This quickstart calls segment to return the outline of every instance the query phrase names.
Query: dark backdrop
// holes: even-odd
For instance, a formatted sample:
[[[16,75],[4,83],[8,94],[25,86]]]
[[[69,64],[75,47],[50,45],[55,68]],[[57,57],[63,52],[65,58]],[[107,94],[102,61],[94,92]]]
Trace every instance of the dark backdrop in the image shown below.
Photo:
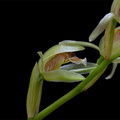
[[[82,0],[78,1],[44,1],[14,2],[2,2],[1,5],[1,55],[1,84],[0,91],[1,95],[0,104],[0,110],[1,108],[0,117],[2,119],[26,119],[26,98],[30,75],[33,67],[35,63],[39,58],[37,54],[38,51],[43,51],[44,53],[47,49],[56,44],[60,41],[68,39],[72,40],[76,40],[87,41],[90,34],[97,24],[102,17],[109,12],[112,0]],[[99,119],[120,119],[119,113],[120,109],[120,96],[119,98],[120,86],[119,68],[118,66],[117,71],[112,79],[108,81],[104,79],[108,74],[111,70],[111,64],[106,72],[102,76],[90,89],[74,98],[59,108],[51,114],[47,116],[45,120],[50,119]],[[46,107],[53,102],[66,93],[79,83],[50,83],[45,81],[43,88],[43,93],[41,105],[41,110]],[[86,51],[84,51],[77,53],[81,58],[87,57],[88,61],[95,62],[99,56],[99,52],[93,49],[87,48],[86,47]],[[94,43],[98,45],[101,35]]]

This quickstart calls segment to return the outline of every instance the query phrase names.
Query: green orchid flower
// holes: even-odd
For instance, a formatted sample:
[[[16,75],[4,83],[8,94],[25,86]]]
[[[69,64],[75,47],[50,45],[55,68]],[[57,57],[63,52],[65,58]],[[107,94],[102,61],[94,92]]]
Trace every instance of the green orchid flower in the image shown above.
[[[39,56],[41,57],[38,63],[36,63],[32,71],[30,80],[28,92],[27,97],[27,112],[28,118],[31,118],[35,116],[39,111],[41,98],[42,92],[43,80],[45,80],[51,82],[78,82],[84,80],[85,78],[82,74],[90,73],[93,70],[97,67],[97,64],[87,62],[86,58],[83,59],[77,58],[74,52],[81,51],[85,49],[84,47],[91,47],[96,49],[99,50],[99,47],[91,43],[74,41],[68,40],[67,40],[59,43],[59,44],[52,47],[43,54],[41,53],[43,52],[38,52]],[[64,65],[62,65],[68,63],[71,62],[70,64]]]
[[[100,49],[97,46],[90,43],[85,42],[69,41],[65,41],[61,42],[57,45],[54,46],[47,51],[43,54],[41,53],[43,52],[38,52],[39,56],[40,54],[41,60],[40,58],[38,65],[39,63],[39,68],[40,72],[43,76],[46,81],[59,82],[76,82],[84,80],[86,78],[81,74],[78,73],[85,73],[82,71],[87,71],[87,72],[95,68],[95,66],[89,63],[87,63],[86,58],[82,59],[79,58],[74,55],[76,54],[72,52],[74,52],[81,51],[85,49],[83,46],[87,46],[92,47],[98,49]],[[66,69],[63,69],[63,65],[62,67],[60,66],[67,63],[71,62],[72,62],[73,65],[77,72],[76,72],[72,70],[68,70],[67,67],[69,68],[71,65],[72,64],[66,66]],[[79,65],[81,64],[83,64],[84,65]],[[79,69],[78,67],[79,66]]]
[[[89,37],[89,41],[94,41],[105,29],[105,33],[101,40],[99,45],[100,49],[100,53],[104,58],[106,60],[110,60],[111,56],[115,54],[116,52],[120,51],[120,27],[117,27],[115,30],[115,25],[116,27],[117,23],[120,23],[120,0],[114,0],[111,7],[110,13],[106,14],[98,24],[97,26],[90,35]],[[113,75],[116,69],[119,62],[120,62],[119,58],[114,61],[113,62],[113,67],[112,71],[108,77],[105,78],[108,79],[112,78]]]
[[[110,27],[109,23],[113,20],[118,21],[116,22],[120,23],[120,0],[114,0],[112,4],[110,13],[106,14],[100,21],[96,27],[92,32],[89,37],[89,40],[90,42],[95,40],[107,27],[109,25]],[[109,30],[111,30],[110,28]]]
[[[114,36],[112,49],[111,54],[112,57],[116,52],[120,51],[120,27],[117,27],[114,31]],[[112,78],[112,76],[113,76],[118,64],[119,62],[120,64],[120,57],[117,58],[117,59],[113,61],[113,67],[112,71],[108,77],[105,78],[108,79]],[[106,53],[105,49],[105,45],[104,36],[103,36],[100,42],[99,46],[100,50],[100,54],[105,57],[105,51]]]

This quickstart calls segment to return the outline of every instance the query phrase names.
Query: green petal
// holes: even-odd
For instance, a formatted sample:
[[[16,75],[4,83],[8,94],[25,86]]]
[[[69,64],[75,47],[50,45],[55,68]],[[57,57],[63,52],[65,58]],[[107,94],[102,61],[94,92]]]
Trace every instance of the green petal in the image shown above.
[[[27,99],[26,103],[27,111],[28,118],[34,117],[38,112],[39,110],[41,98],[42,91],[43,81],[43,77],[39,72],[38,66],[37,63],[36,63],[32,71],[31,77],[30,80],[29,87],[27,95]]]
[[[48,72],[44,72],[43,75],[45,79],[46,80],[50,82],[77,82],[81,81],[85,79],[85,77],[80,74],[72,72],[73,71],[68,71],[59,69],[57,70],[56,70]]]
[[[44,61],[49,59],[55,55],[59,53],[68,52],[74,52],[84,50],[85,48],[81,46],[77,45],[56,45],[52,47],[44,53],[43,60]]]
[[[76,72],[82,74],[90,73],[91,71],[95,69],[98,65],[94,63],[89,63],[89,61],[85,67],[83,64],[79,64],[79,65],[71,63],[71,64],[61,66],[60,69],[71,71]]]
[[[110,75],[109,75],[104,79],[111,79],[114,74],[117,67],[118,63],[113,63],[113,67],[111,72]]]
[[[87,42],[79,41],[69,40],[65,40],[61,42],[59,42],[59,44],[64,45],[78,45],[86,47],[89,47],[99,50],[99,47],[94,44]]]
[[[108,13],[108,14],[104,16],[100,22],[99,22],[97,26],[90,35],[89,38],[89,40],[90,42],[95,40],[105,29],[107,26],[109,22],[109,21],[113,19],[114,15],[113,13]]]

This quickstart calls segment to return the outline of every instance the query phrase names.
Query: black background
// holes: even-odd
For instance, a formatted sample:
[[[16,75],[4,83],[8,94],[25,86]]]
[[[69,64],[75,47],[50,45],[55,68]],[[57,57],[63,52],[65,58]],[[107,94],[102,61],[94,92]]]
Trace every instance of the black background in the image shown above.
[[[88,38],[91,32],[95,27],[101,18],[110,11],[112,0],[82,0],[78,1],[23,1],[13,2],[15,1],[7,2],[1,2],[1,33],[0,31],[1,41],[0,45],[1,47],[1,69],[0,106],[0,119],[26,119],[26,98],[30,75],[33,67],[36,61],[38,61],[39,57],[37,54],[38,51],[45,51],[52,46],[63,40],[75,40],[88,41]],[[119,66],[113,78],[108,81],[104,79],[111,71],[111,64],[107,70],[95,84],[90,89],[83,93],[82,93],[66,103],[48,116],[45,119],[96,119],[120,119],[119,113],[120,109],[120,87]],[[43,92],[40,111],[46,107],[63,95],[76,86],[79,83],[51,83],[44,81]],[[85,48],[87,49],[76,54],[82,58],[87,57],[88,61],[92,62],[96,62],[99,56],[99,52],[93,49]],[[98,45],[101,35],[94,43]]]

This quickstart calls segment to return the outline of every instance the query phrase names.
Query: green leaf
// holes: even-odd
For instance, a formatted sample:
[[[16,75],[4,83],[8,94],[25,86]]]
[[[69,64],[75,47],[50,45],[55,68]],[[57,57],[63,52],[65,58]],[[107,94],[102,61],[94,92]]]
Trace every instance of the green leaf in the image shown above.
[[[70,71],[59,69],[51,71],[48,72],[44,72],[43,75],[45,79],[46,80],[50,82],[77,82],[81,81],[85,79],[85,77],[80,74]]]
[[[27,95],[27,99],[26,103],[27,111],[28,118],[32,118],[33,117],[38,113],[40,104],[42,91],[43,81],[43,76],[40,74],[39,69],[37,63],[36,63],[32,71],[30,80],[29,87]]]
[[[78,45],[86,47],[90,47],[98,50],[99,52],[99,47],[97,45],[87,42],[80,41],[70,40],[65,40],[61,42],[59,42],[59,44],[64,45]]]

